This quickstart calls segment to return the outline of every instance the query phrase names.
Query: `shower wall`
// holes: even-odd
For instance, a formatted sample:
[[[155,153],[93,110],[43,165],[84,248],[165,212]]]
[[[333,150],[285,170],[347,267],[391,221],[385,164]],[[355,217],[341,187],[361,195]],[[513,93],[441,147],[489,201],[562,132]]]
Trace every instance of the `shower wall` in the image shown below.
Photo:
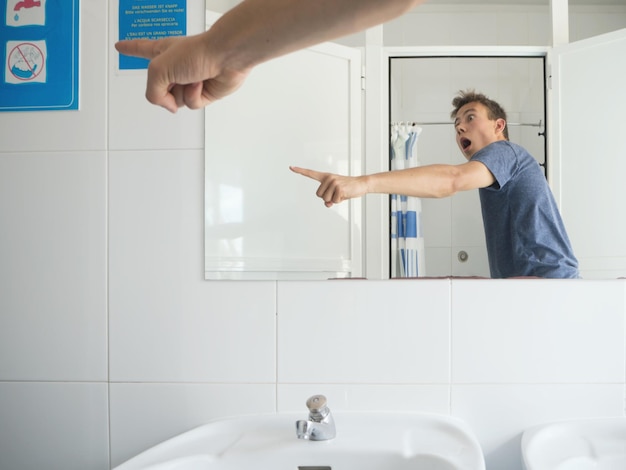
[[[420,123],[423,130],[416,145],[419,162],[423,165],[438,163],[459,164],[465,161],[455,142],[453,125],[450,116],[452,98],[459,90],[472,89],[482,92],[502,105],[508,114],[510,140],[527,148],[540,164],[544,165],[546,160],[545,139],[543,135],[545,119],[545,78],[543,57],[396,57],[390,59],[390,121],[410,121]],[[489,273],[478,191],[468,191],[449,198],[422,200],[422,217],[425,243],[425,276],[476,276],[489,277]]]

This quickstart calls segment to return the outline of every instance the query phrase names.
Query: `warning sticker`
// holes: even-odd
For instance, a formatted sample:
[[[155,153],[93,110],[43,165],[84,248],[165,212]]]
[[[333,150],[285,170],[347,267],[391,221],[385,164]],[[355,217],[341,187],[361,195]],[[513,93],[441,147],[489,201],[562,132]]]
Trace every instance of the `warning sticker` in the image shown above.
[[[81,0],[0,0],[0,112],[56,110],[79,110],[79,31],[80,19],[79,8]]]
[[[7,41],[7,60],[5,76],[5,81],[8,83],[17,84],[31,82],[46,83],[46,40],[28,42]]]

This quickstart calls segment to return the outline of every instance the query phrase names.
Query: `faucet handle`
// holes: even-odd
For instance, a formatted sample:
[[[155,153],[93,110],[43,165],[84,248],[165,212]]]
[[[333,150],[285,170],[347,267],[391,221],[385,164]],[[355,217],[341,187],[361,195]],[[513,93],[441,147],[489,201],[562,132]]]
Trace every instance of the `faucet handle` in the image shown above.
[[[319,413],[327,409],[327,398],[323,395],[314,395],[309,398],[306,403],[307,407],[311,413]]]

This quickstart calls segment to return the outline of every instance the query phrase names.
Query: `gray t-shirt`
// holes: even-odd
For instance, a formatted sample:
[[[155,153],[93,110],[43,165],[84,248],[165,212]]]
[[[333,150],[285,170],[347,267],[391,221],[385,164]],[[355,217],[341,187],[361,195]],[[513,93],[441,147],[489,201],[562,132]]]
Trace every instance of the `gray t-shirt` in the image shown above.
[[[470,160],[482,162],[491,172],[496,180],[492,186],[479,189],[491,276],[493,278],[503,278],[521,276],[536,276],[546,278],[579,278],[578,262],[574,254],[554,198],[538,162],[522,147],[508,141],[497,141],[478,151]]]

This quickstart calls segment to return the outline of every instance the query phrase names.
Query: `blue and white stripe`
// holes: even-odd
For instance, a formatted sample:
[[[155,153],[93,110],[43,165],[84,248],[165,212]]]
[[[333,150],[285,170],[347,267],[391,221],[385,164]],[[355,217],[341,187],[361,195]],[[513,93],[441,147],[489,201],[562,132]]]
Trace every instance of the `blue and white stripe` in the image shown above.
[[[392,193],[391,198],[391,278],[425,276],[424,252],[424,242],[421,215],[421,199]],[[391,151],[391,170],[399,170],[419,166],[415,144],[423,128],[403,124],[397,124],[392,127],[390,143]]]

